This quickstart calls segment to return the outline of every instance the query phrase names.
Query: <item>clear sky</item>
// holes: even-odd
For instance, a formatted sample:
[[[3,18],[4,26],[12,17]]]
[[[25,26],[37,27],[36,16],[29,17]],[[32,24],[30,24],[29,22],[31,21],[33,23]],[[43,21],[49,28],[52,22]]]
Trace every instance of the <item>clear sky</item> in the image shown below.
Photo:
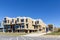
[[[60,0],[0,0],[0,20],[2,20],[5,16],[12,17],[23,16],[27,16],[35,19],[38,18],[42,19],[46,24],[54,24],[56,26],[60,27]]]

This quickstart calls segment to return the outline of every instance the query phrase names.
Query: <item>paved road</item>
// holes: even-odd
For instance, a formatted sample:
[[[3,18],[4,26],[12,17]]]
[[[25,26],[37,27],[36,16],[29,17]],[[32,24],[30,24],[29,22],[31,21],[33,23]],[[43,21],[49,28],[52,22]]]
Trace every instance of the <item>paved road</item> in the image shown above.
[[[11,36],[0,36],[0,40],[60,40],[60,37],[44,37],[38,36],[40,37],[34,37],[22,36],[15,37]]]

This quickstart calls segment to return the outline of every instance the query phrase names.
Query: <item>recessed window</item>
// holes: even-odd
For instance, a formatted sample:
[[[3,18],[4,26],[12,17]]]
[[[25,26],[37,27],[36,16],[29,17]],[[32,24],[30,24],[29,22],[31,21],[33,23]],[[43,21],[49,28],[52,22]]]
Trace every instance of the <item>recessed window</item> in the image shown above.
[[[12,19],[12,22],[14,22],[14,19]]]
[[[0,25],[1,27],[1,22]]]
[[[26,22],[28,22],[28,19],[26,19]]]
[[[7,21],[5,17],[4,19],[4,23],[7,23]]]
[[[39,24],[39,21],[36,21],[35,24]]]
[[[8,26],[8,29],[12,28],[10,27],[12,26]]]
[[[36,26],[34,26],[34,29],[38,29],[38,27]]]
[[[21,28],[24,28],[24,23],[22,23],[21,26]]]
[[[19,28],[19,25],[16,25],[15,28]]]
[[[3,19],[6,20],[6,18]]]
[[[19,18],[17,18],[17,22],[19,22]]]
[[[28,24],[26,24],[27,29],[28,28]]]
[[[37,21],[37,24],[39,24],[39,21]]]
[[[9,19],[8,22],[9,24]]]
[[[36,21],[35,24],[37,24]]]
[[[20,27],[24,28],[24,24],[23,26]]]
[[[33,24],[33,21],[32,22]]]
[[[21,22],[24,22],[24,19],[21,19]]]
[[[4,23],[7,23],[6,19],[5,21],[4,19]]]

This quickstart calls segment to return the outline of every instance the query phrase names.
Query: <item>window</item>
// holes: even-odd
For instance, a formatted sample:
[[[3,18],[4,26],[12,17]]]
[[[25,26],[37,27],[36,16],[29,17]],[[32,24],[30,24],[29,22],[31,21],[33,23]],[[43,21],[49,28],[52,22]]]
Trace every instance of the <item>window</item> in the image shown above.
[[[4,22],[5,23],[7,23],[6,19]]]
[[[39,21],[36,21],[35,24],[39,24]]]
[[[20,26],[23,28],[24,28],[24,25]]]
[[[9,19],[8,22],[9,24]]]
[[[33,21],[32,22],[33,24]]]
[[[39,21],[37,21],[37,24],[39,24]]]
[[[38,29],[38,27],[36,26],[34,26],[34,29]]]
[[[22,23],[21,26],[21,28],[24,28],[24,23]]]
[[[3,19],[6,20],[6,18]]]
[[[28,22],[28,19],[26,19],[26,22]]]
[[[1,22],[0,25],[1,27]]]
[[[16,25],[15,28],[19,28],[19,25]]]
[[[10,30],[11,26],[8,26],[8,30]]]
[[[10,26],[7,27],[10,28]]]
[[[26,24],[27,29],[28,28],[28,24]]]
[[[4,23],[7,23],[6,18],[4,18]]]
[[[35,23],[36,25],[36,22]]]
[[[17,18],[17,22],[19,22],[19,18]]]
[[[21,19],[21,22],[24,22],[24,19]]]
[[[12,22],[14,22],[14,19],[12,19]]]
[[[14,22],[17,23],[17,20]]]

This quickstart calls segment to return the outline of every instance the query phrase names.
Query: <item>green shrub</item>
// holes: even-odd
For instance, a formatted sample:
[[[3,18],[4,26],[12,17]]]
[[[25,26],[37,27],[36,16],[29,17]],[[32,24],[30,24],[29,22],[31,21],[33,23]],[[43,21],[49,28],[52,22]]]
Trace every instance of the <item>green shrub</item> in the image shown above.
[[[60,28],[58,28],[58,32],[60,32]]]

